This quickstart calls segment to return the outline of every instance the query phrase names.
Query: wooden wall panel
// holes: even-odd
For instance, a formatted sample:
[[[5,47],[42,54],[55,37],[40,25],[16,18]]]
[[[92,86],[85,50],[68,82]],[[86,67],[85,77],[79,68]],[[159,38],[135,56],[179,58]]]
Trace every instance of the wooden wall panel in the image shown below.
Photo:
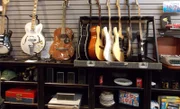
[[[24,28],[25,24],[31,21],[31,17],[30,19],[29,15],[32,14],[33,5],[33,1],[35,0],[11,0],[8,6],[7,15],[9,16],[10,22],[9,28],[13,31],[13,34],[11,39],[13,46],[13,50],[12,55],[15,57],[22,57],[26,56],[21,50],[20,45],[20,41],[23,36],[25,32]],[[61,26],[62,18],[62,4],[63,0],[39,0],[38,5],[38,10],[37,14],[39,15],[39,18],[44,27],[43,31],[46,38],[46,40],[52,40],[53,38],[53,33],[55,29]],[[70,28],[74,31],[75,38],[74,39],[74,44],[78,43],[77,42],[78,36],[78,25],[79,17],[82,16],[89,16],[89,6],[87,2],[87,0],[68,0],[70,1],[70,5],[67,9],[66,26]],[[159,17],[162,13],[162,2],[165,0],[139,0],[140,5],[142,12],[142,16],[154,16],[156,20],[156,28],[160,28]],[[100,2],[102,10],[102,16],[107,16],[107,8],[105,2],[107,0],[100,0]],[[130,0],[132,15],[133,16],[137,15],[137,9],[135,5],[135,0]],[[127,8],[125,4],[125,0],[120,0],[121,4],[122,14],[123,16],[127,16]],[[113,16],[117,16],[117,12],[115,4],[116,0],[111,0],[112,17]],[[93,16],[97,16],[98,14],[98,9],[95,3],[95,0],[92,0]],[[138,28],[137,24],[133,26],[133,31],[136,32]],[[173,19],[178,21],[179,18],[176,15]],[[152,31],[152,26],[150,29],[151,33]]]

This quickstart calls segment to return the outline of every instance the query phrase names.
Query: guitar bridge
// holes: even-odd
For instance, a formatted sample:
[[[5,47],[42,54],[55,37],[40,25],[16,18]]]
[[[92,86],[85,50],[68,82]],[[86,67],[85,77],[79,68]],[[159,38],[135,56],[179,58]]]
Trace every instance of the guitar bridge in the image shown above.
[[[63,51],[67,51],[69,49],[67,48],[56,48],[56,50]]]

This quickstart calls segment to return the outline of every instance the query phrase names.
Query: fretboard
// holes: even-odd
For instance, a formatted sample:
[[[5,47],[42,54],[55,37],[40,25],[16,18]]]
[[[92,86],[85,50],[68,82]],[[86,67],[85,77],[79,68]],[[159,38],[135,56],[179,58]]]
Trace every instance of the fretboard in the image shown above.
[[[66,22],[65,24],[66,16],[66,6],[63,6],[63,10],[62,21],[62,29],[61,34],[65,34]]]
[[[122,30],[121,17],[121,10],[119,5],[117,6],[118,10],[119,22],[118,20],[119,28],[119,34],[121,38],[123,38],[122,35]]]
[[[5,21],[5,17],[7,5],[3,4],[2,6],[3,10],[2,8],[2,13],[1,26],[1,32],[0,30],[1,33],[0,34],[4,34],[5,27],[4,29]]]
[[[31,29],[32,30],[34,30],[36,23],[36,16],[37,6],[38,0],[34,0],[34,6],[32,14],[32,20],[31,24],[32,22]]]
[[[141,20],[141,11],[138,3],[137,7],[138,5],[138,16],[140,17],[139,24],[140,37],[142,41],[142,27],[141,23],[142,25]]]

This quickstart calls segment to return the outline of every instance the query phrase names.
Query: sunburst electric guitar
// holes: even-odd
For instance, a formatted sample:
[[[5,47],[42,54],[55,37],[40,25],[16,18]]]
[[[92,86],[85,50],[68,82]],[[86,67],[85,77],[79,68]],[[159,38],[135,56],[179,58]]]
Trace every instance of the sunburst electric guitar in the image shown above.
[[[108,13],[109,19],[109,32],[107,28],[108,27],[104,27],[102,31],[103,31],[103,34],[101,34],[105,36],[105,46],[103,54],[106,61],[107,61],[111,62],[115,60],[113,55],[112,52],[112,46],[114,42],[114,35],[113,37],[112,32],[111,17],[110,4],[110,0],[107,0]]]
[[[45,46],[45,38],[42,33],[43,25],[41,24],[36,24],[36,13],[38,0],[34,0],[34,6],[32,16],[32,21],[26,24],[25,26],[25,30],[26,34],[24,36],[21,40],[21,48],[23,51],[25,53],[29,55],[34,55],[41,52]]]
[[[5,26],[4,28],[5,22],[5,17],[6,13],[7,5],[9,2],[9,0],[2,0],[2,8],[3,6],[2,11],[2,16],[1,23],[0,38],[0,55],[6,55],[10,53],[11,50],[12,52],[12,45],[10,41],[11,35],[12,35],[12,31],[10,30],[8,30],[8,26],[5,32]]]
[[[113,49],[112,49],[114,57],[115,57],[115,59],[121,62],[125,61],[124,60],[124,52],[122,46],[122,41],[124,37],[122,34],[122,30],[121,19],[121,12],[119,2],[119,0],[117,0],[116,3],[116,5],[118,10],[119,22],[118,20],[119,28],[119,32],[117,31],[117,27],[115,27],[113,28],[113,32],[115,37],[115,41],[113,45]]]
[[[63,5],[63,10],[62,8],[63,13],[62,20],[62,26],[61,28],[57,28],[54,32],[54,40],[50,48],[49,53],[52,58],[58,61],[61,61],[68,60],[73,57],[74,53],[74,48],[72,42],[74,33],[73,32],[70,28],[67,28],[65,24],[67,23],[65,23],[66,15],[66,9],[68,5],[68,0],[64,0]]]

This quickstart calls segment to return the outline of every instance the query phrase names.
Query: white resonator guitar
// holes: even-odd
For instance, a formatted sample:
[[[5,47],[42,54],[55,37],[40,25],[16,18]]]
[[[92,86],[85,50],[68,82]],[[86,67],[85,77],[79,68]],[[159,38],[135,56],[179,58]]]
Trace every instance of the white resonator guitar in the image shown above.
[[[31,55],[33,55],[41,52],[45,46],[45,39],[43,35],[42,34],[43,25],[41,24],[36,25],[36,16],[37,4],[38,0],[34,0],[34,7],[32,15],[32,21],[26,24],[25,26],[25,30],[26,34],[24,36],[21,40],[21,49],[22,49],[24,53]]]

